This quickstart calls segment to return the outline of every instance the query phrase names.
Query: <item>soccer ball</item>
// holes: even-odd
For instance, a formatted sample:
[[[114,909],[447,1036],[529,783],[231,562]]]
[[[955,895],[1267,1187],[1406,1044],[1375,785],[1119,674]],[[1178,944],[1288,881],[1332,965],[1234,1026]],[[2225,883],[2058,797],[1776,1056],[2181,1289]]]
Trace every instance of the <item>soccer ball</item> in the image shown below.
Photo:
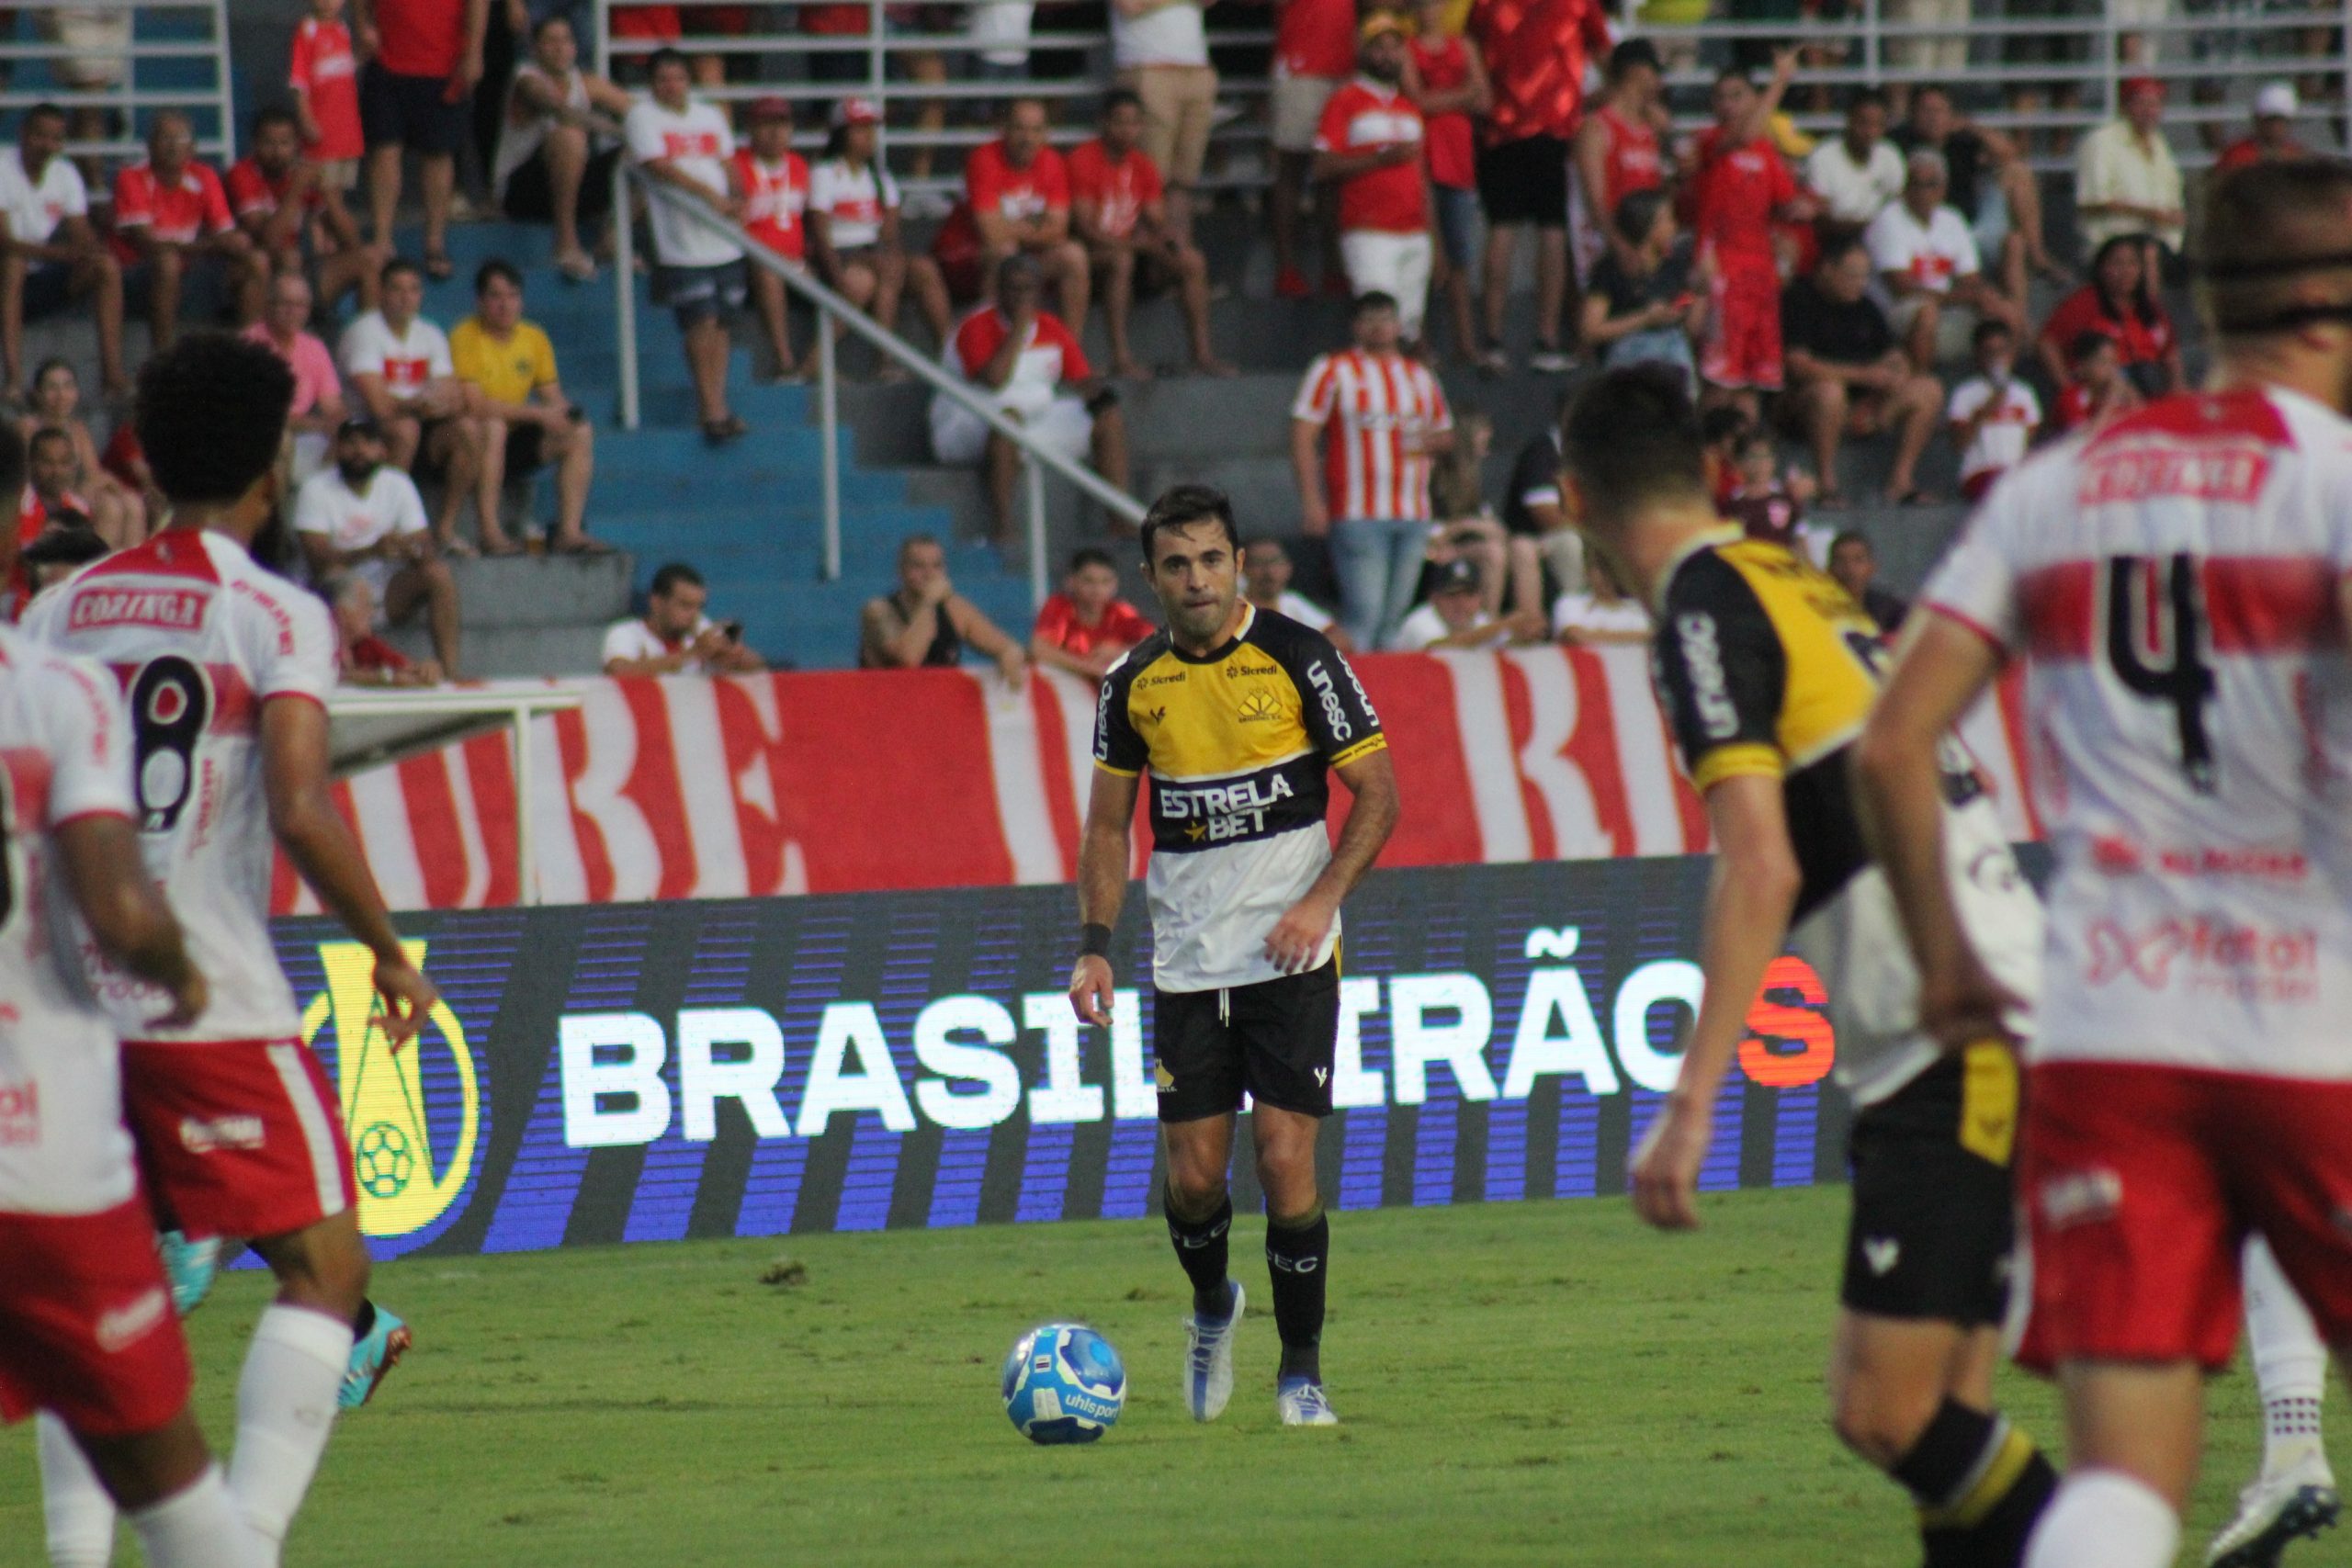
[[[379,1121],[364,1129],[355,1148],[355,1168],[361,1189],[371,1197],[387,1200],[402,1192],[414,1172],[415,1159],[405,1133],[395,1124]]]
[[[1012,1347],[1003,1368],[1002,1391],[1008,1416],[1016,1429],[1037,1444],[1087,1443],[1096,1440],[1117,1420],[1124,1404],[1125,1371],[1119,1354],[1101,1334],[1083,1324],[1056,1323],[1042,1325],[1023,1335]]]

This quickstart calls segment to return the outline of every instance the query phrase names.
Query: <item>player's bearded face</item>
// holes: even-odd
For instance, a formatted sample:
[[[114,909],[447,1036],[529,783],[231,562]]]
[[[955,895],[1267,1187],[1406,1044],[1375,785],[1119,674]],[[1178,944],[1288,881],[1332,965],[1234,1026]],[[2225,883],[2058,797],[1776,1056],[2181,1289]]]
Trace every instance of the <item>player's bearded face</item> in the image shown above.
[[[1151,576],[1171,631],[1190,641],[1204,642],[1215,637],[1233,615],[1238,594],[1238,562],[1221,525],[1210,522],[1169,531],[1157,545]]]

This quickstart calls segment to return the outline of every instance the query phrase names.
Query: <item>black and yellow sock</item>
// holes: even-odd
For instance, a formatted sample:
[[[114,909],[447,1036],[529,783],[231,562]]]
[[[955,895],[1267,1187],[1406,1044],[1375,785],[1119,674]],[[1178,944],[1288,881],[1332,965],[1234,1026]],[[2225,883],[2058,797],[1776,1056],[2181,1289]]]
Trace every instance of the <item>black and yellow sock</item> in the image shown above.
[[[2029,1437],[2000,1416],[1975,1411],[1947,1398],[1922,1435],[1891,1472],[1917,1498],[1928,1568],[2013,1568],[2021,1562],[2028,1535],[2057,1486],[2057,1473]]]
[[[1273,1307],[1282,1350],[1279,1376],[1319,1379],[1319,1341],[1325,1317],[1327,1264],[1329,1241],[1329,1219],[1319,1204],[1308,1216],[1280,1220],[1270,1214],[1266,1237],[1266,1255],[1272,1279]]]
[[[1231,1293],[1227,1280],[1229,1267],[1229,1233],[1233,1210],[1227,1194],[1212,1213],[1196,1220],[1181,1216],[1173,1190],[1164,1193],[1164,1208],[1169,1233],[1180,1262],[1193,1285],[1194,1312],[1214,1318],[1231,1312]]]

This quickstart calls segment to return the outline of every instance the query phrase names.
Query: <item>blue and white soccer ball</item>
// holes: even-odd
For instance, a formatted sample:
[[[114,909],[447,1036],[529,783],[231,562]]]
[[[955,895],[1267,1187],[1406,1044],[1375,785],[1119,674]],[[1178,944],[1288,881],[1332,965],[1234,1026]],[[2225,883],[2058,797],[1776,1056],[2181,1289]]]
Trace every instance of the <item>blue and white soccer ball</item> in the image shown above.
[[[1016,1429],[1038,1445],[1095,1442],[1117,1420],[1124,1405],[1125,1377],[1120,1355],[1099,1332],[1080,1323],[1049,1323],[1030,1330],[1015,1342],[1003,1368],[1002,1391],[1008,1416]]]

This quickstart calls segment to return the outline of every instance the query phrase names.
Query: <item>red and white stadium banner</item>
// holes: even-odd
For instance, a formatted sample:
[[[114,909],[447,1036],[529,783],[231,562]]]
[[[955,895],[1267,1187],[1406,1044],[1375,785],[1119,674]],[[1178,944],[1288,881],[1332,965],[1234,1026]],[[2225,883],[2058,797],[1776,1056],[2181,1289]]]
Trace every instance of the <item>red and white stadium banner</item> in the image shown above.
[[[1094,687],[1061,674],[1035,674],[1016,693],[987,670],[582,680],[583,705],[534,723],[535,816],[540,901],[582,903],[1071,881],[1090,783]],[[1382,863],[1398,866],[1690,853],[1708,847],[1704,813],[1676,764],[1639,648],[1575,650],[1548,647],[1498,653],[1372,656],[1355,664],[1390,737],[1405,811]],[[334,788],[394,908],[492,908],[515,903],[515,773],[503,731],[350,778]],[[2037,836],[2023,793],[2023,731],[2013,683],[1963,728],[2016,839]],[[318,905],[281,862],[272,893],[276,913],[314,913]]]

